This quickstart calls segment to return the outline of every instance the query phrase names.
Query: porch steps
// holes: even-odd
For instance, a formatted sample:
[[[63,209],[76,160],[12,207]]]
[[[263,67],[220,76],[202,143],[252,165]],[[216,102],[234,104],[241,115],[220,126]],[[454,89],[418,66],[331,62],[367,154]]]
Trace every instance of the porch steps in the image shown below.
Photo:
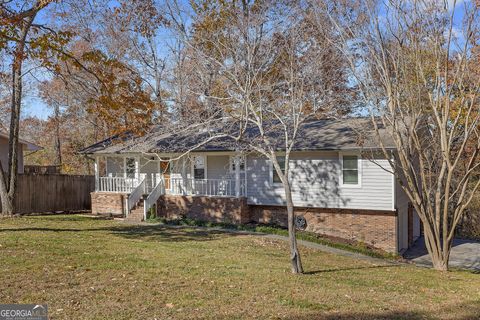
[[[125,221],[130,222],[139,222],[143,221],[144,217],[144,200],[142,197],[129,213],[127,217],[126,216]]]

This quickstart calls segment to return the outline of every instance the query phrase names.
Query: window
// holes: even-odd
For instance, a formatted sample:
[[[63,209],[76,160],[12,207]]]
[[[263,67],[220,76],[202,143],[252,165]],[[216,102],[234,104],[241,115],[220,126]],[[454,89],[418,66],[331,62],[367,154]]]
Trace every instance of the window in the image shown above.
[[[126,168],[126,177],[129,178],[135,178],[135,170],[136,172],[135,159],[133,158],[126,158],[125,164]]]
[[[272,171],[273,183],[281,183],[281,180],[277,173],[275,168],[272,163]],[[283,173],[285,173],[285,157],[283,157],[277,156],[277,161],[279,164]]]
[[[235,171],[235,160],[236,156],[231,156],[230,159],[230,170],[233,174]],[[245,157],[241,156],[239,156],[240,160],[240,172],[245,172]]]
[[[359,185],[359,172],[358,163],[359,157],[355,155],[343,155],[342,160],[342,179],[343,179],[342,183],[345,185]]]
[[[160,173],[165,175],[169,175],[171,171],[171,165],[169,161],[160,161]]]
[[[203,156],[195,156],[194,158],[193,167],[194,175],[194,179],[205,179],[205,157]]]

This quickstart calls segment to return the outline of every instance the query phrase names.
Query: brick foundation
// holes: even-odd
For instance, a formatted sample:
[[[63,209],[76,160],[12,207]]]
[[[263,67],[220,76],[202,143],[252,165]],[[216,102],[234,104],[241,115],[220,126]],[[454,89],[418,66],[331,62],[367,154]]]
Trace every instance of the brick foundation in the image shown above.
[[[395,211],[358,210],[340,209],[305,208],[296,207],[295,215],[305,217],[307,231],[350,240],[362,242],[388,252],[396,252],[397,232],[397,215]],[[221,197],[193,196],[164,195],[160,197],[157,203],[157,216],[175,219],[176,218],[185,217],[198,220],[242,224],[251,222],[286,226],[287,220],[286,208],[282,206],[271,206],[247,205],[247,198]],[[104,214],[123,217],[126,194],[96,192],[91,194],[92,200],[92,214]]]
[[[119,193],[97,192],[91,193],[92,207],[92,213],[98,215],[120,216],[124,216],[125,204],[125,200],[128,195],[127,194]]]
[[[396,226],[396,221],[397,215],[395,211],[360,210],[338,209],[305,208],[295,208],[295,215],[304,217],[306,221],[306,231],[308,231],[335,237],[362,242],[388,252],[396,252],[396,241],[397,237]],[[250,208],[250,218],[254,222],[286,226],[287,220],[287,215],[286,208],[281,206],[262,206],[252,205]]]
[[[191,196],[165,195],[160,197],[157,203],[157,216],[161,217],[174,218],[186,217],[192,219],[215,222],[237,223],[242,224],[250,221],[249,211],[249,207],[245,198],[223,197]]]

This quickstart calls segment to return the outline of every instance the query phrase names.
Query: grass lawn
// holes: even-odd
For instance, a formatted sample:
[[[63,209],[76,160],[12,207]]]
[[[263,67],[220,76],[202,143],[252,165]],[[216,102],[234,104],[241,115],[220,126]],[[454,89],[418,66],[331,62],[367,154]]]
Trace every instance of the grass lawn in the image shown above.
[[[306,248],[301,248],[304,267],[308,274],[297,276],[290,274],[286,242],[254,236],[186,228],[178,229],[162,226],[129,226],[121,222],[77,216],[44,216],[0,220],[0,303],[48,303],[50,319],[180,319],[203,318],[222,319],[229,318],[350,319],[480,319],[480,275],[457,271],[444,274],[408,265],[390,266],[379,266],[366,261],[359,261]]]

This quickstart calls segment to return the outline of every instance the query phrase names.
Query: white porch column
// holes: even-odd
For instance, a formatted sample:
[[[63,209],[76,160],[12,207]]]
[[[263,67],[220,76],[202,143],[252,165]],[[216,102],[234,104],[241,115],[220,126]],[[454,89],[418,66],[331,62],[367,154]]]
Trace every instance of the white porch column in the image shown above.
[[[126,157],[127,156],[123,155],[123,164],[124,178],[127,178],[127,166]]]
[[[134,158],[135,164],[135,174],[136,186],[134,187],[138,187],[140,185],[142,176],[140,173],[140,157],[136,157]],[[147,181],[145,181],[145,182],[143,185],[143,194],[147,194]],[[144,179],[146,179],[146,173],[143,178]]]
[[[140,184],[140,159],[137,157],[133,158],[135,159],[135,178],[138,184],[139,182]]]
[[[240,177],[240,162],[241,156],[237,154],[234,158],[235,172],[235,191],[236,197],[240,197],[241,196]]]
[[[99,191],[99,157],[97,156],[95,156],[94,170],[95,174],[95,191]]]
[[[187,165],[187,160],[185,155],[183,158],[182,156],[182,172],[181,170],[182,178],[182,194],[186,195],[187,194],[188,194],[187,190],[188,186]]]

